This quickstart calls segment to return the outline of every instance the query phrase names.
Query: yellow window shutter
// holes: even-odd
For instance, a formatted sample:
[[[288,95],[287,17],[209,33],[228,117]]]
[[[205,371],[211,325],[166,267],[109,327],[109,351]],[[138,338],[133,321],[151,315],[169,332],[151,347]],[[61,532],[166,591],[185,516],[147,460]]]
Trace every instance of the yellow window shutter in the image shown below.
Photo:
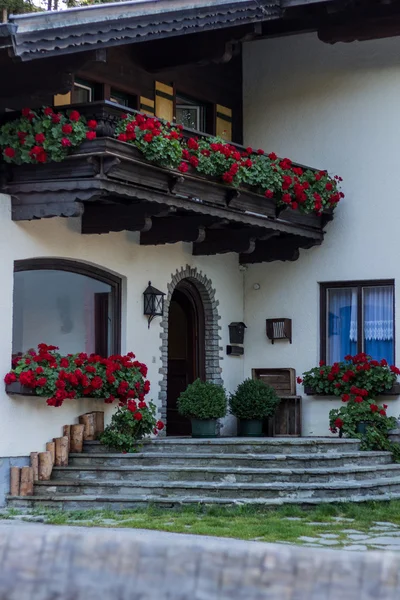
[[[147,98],[143,96],[140,96],[140,111],[148,115],[154,116],[155,112],[154,108],[155,104],[154,100]]]
[[[165,84],[160,82],[155,82],[155,112],[156,116],[167,121],[172,122],[174,115],[174,91],[173,86]]]
[[[225,107],[221,105],[217,104],[216,107],[216,135],[222,138],[227,141],[232,141],[232,109]]]
[[[65,94],[58,94],[54,96],[53,102],[54,106],[60,106],[67,105],[71,104],[71,92],[69,92]]]

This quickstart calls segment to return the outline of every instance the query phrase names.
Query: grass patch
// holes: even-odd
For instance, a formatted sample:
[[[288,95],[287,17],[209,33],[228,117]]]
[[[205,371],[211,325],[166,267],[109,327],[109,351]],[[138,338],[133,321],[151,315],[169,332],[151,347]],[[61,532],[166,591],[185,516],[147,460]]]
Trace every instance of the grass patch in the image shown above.
[[[320,505],[313,508],[296,505],[289,505],[273,508],[249,506],[226,507],[197,505],[174,509],[168,509],[151,506],[145,509],[127,510],[119,512],[108,511],[49,511],[37,513],[46,516],[46,522],[50,524],[95,527],[137,528],[172,532],[235,538],[245,540],[253,540],[273,542],[303,543],[298,539],[302,536],[315,537],[322,533],[335,533],[340,545],[348,539],[345,530],[350,529],[366,533],[378,521],[400,525],[400,500],[390,502],[372,502],[356,504],[330,504]],[[350,522],[337,520],[337,518],[354,520]]]

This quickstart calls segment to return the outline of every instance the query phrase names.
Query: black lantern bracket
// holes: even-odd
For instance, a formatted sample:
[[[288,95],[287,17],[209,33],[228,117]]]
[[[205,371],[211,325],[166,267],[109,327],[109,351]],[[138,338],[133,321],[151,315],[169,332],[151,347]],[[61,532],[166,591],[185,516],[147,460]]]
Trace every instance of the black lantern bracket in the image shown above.
[[[164,299],[165,293],[164,293],[151,285],[151,281],[150,280],[148,286],[143,294],[144,300],[144,315],[148,317],[148,329],[152,321],[156,316],[163,316],[164,310]]]

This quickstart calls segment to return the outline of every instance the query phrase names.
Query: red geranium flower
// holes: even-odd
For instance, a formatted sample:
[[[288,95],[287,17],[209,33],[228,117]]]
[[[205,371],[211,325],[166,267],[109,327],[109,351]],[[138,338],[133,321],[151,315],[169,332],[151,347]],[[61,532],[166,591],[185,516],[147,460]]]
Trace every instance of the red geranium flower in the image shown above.
[[[6,147],[4,151],[4,155],[9,158],[14,158],[15,156],[15,150],[11,147]]]
[[[70,120],[74,122],[75,122],[79,121],[80,117],[80,113],[76,110],[72,110],[69,115]]]
[[[134,415],[134,419],[138,421],[141,421],[143,417],[142,414],[143,413],[137,412]]]
[[[86,132],[86,139],[91,140],[95,139],[97,136],[96,132],[94,131],[90,131]]]
[[[87,125],[89,129],[96,129],[98,124],[96,120],[92,119],[87,122]]]

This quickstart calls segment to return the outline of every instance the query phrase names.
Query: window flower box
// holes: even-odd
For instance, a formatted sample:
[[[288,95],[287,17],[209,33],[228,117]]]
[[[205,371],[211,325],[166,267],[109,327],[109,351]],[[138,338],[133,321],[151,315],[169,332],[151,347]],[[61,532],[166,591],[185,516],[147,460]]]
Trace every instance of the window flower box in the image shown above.
[[[392,387],[381,392],[379,392],[378,396],[385,396],[400,395],[400,383],[397,382],[392,385]],[[316,396],[321,396],[323,397],[332,396],[332,393],[318,392],[314,391],[311,386],[304,386],[304,391],[305,395]],[[340,398],[340,396],[336,396],[334,397]]]

